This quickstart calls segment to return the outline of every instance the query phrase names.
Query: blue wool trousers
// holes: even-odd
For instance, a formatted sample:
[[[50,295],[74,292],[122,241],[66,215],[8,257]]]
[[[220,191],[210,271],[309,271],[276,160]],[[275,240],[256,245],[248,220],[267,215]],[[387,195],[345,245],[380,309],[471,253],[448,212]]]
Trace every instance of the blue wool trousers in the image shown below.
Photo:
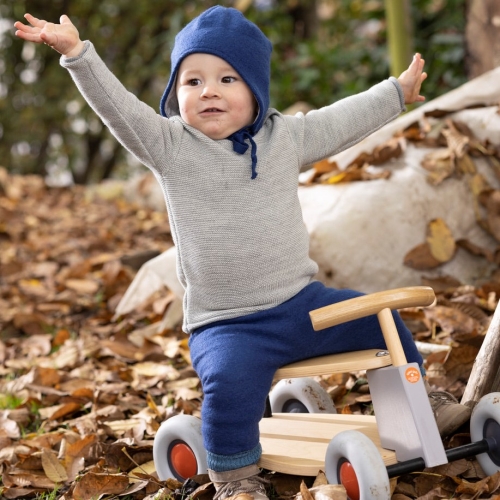
[[[386,345],[376,316],[358,319],[317,332],[313,330],[309,315],[311,310],[362,295],[352,290],[327,288],[321,282],[313,282],[288,301],[273,308],[232,319],[214,323],[201,327],[191,334],[189,342],[193,366],[200,378],[204,394],[202,409],[202,433],[207,455],[208,468],[218,472],[235,469],[256,463],[260,457],[259,424],[265,409],[265,403],[276,370],[284,365],[308,358],[329,354],[376,348],[384,349]],[[423,361],[415,346],[411,334],[397,313],[393,313],[408,362],[415,362],[421,365]]]

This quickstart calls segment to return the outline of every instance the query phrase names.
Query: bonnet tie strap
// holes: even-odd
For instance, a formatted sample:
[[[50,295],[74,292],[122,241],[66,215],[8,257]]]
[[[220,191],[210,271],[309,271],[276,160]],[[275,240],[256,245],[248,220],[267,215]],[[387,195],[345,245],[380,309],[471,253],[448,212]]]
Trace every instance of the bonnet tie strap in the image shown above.
[[[252,136],[247,129],[243,129],[234,133],[227,138],[232,142],[233,146],[233,150],[239,154],[245,154],[248,149],[249,145],[244,142],[248,139],[250,143],[251,147],[252,171],[251,179],[255,179],[257,176],[256,168],[257,162],[257,154],[256,156],[257,147],[255,142]]]

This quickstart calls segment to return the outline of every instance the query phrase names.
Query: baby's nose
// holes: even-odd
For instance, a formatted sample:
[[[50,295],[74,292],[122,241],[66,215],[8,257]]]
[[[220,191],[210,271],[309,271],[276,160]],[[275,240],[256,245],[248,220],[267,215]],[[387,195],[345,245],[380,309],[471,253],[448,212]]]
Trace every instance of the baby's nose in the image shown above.
[[[208,83],[204,85],[202,92],[201,97],[210,98],[216,97],[220,96],[220,92],[218,86],[214,84],[208,84]]]

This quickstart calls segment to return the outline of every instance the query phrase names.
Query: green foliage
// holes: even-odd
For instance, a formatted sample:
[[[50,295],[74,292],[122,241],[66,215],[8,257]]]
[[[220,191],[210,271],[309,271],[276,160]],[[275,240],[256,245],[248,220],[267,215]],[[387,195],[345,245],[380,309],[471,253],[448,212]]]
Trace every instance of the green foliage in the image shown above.
[[[57,485],[56,486],[53,490],[49,492],[37,493],[35,499],[38,500],[55,500],[58,498],[57,495],[59,488]]]
[[[235,1],[198,0],[194,1],[179,0],[142,2],[134,0],[81,0],[77,2],[66,0],[0,0],[0,19],[9,20],[10,26],[0,43],[0,164],[17,173],[40,173],[69,170],[76,182],[85,183],[116,175],[126,175],[126,154],[81,98],[68,73],[59,66],[59,55],[47,47],[22,42],[13,36],[12,22],[23,19],[25,11],[54,22],[65,12],[79,29],[82,39],[91,39],[106,63],[122,83],[142,100],[156,109],[168,78],[170,67],[169,57],[175,35],[183,25],[203,10],[217,3],[229,6]],[[321,17],[315,36],[308,39],[296,37],[290,9],[297,1],[273,1],[270,9],[260,9],[256,0],[245,14],[260,26],[274,44],[272,63],[271,105],[281,110],[298,101],[306,101],[317,108],[363,90],[389,76],[389,64],[386,43],[384,0],[323,0],[323,9],[331,10]],[[411,0],[414,31],[414,50],[423,54],[429,76],[422,93],[431,99],[458,86],[465,81],[464,54],[465,0]],[[311,0],[300,0],[305,5]]]
[[[428,78],[424,84],[430,98],[436,97],[466,82],[466,69],[464,64],[465,50],[465,20],[466,0],[419,0],[411,2],[415,5],[413,11],[415,31],[415,50],[423,54],[425,59],[428,73]]]
[[[6,393],[8,394],[0,394],[0,410],[11,409],[15,409],[19,407],[23,402],[23,399],[18,397],[14,394]]]

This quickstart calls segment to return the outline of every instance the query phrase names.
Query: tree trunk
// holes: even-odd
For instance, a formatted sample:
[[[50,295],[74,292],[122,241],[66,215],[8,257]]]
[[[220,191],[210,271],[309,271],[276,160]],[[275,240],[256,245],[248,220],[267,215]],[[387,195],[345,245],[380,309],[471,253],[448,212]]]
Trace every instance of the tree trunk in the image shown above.
[[[498,304],[487,332],[475,361],[466,387],[462,398],[461,403],[472,407],[475,406],[481,397],[488,393],[500,390],[500,372],[499,368],[500,364],[500,306]]]
[[[465,38],[466,40],[466,61],[467,73],[470,80],[488,71],[500,66],[500,2],[497,0],[468,0],[467,8]]]
[[[409,65],[411,61],[413,49],[412,44],[412,27],[410,6],[408,0],[385,0],[385,7],[387,23],[387,33],[389,49],[391,74],[397,78]]]
[[[289,8],[289,12],[293,19],[294,31],[294,35],[301,40],[307,40],[315,38],[318,26],[317,5],[316,0],[300,0],[297,2],[293,2]]]

